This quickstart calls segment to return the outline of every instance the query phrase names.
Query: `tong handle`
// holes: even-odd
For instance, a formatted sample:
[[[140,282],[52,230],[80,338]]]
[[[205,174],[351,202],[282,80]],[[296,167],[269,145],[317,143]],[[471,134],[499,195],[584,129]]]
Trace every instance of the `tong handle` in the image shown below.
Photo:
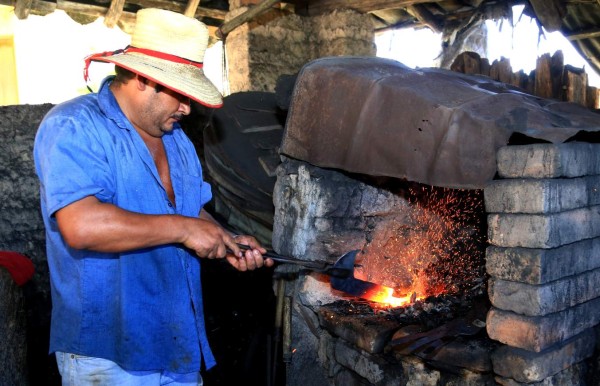
[[[275,261],[283,263],[290,263],[304,266],[310,268],[322,270],[327,268],[328,263],[321,263],[313,261],[303,260],[298,259],[290,257],[284,256],[278,254],[273,251],[267,250],[267,252],[262,255],[268,257]],[[245,251],[251,249],[250,247],[244,244],[236,243],[240,249]]]

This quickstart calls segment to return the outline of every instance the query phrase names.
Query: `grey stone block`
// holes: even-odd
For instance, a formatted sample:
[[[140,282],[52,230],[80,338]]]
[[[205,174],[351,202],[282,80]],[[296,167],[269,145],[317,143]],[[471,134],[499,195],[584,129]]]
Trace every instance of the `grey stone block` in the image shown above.
[[[378,319],[378,323],[373,323],[372,320],[357,317],[351,314],[347,315],[336,315],[335,311],[324,308],[319,308],[319,320],[322,327],[333,334],[342,338],[348,342],[353,344],[369,353],[379,353],[383,351],[385,345],[391,338],[394,332],[399,326],[398,321]]]
[[[492,363],[490,359],[490,346],[488,341],[482,341],[474,339],[458,339],[451,341],[435,351],[435,355],[427,358],[432,362],[451,367],[460,367],[478,373],[490,373],[492,370]]]
[[[502,346],[493,352],[491,356],[494,370],[495,373],[501,376],[513,379],[519,382],[524,382],[528,383],[541,381],[560,372],[581,361],[591,356],[594,350],[595,336],[594,332],[590,328],[582,333],[558,345],[552,347],[540,353],[536,353],[508,346]]]
[[[600,205],[563,212],[545,215],[541,214],[492,214],[488,216],[488,239],[490,244],[503,247],[552,248],[600,236]]]
[[[399,384],[403,374],[399,371],[399,366],[386,361],[379,356],[374,356],[364,352],[360,351],[341,340],[337,339],[335,343],[335,359],[343,366],[352,370],[365,379],[371,384],[375,385],[384,384]]]
[[[542,284],[587,271],[595,269],[600,267],[600,237],[581,241],[552,249],[506,248],[491,246],[486,249],[486,271],[493,277],[505,280],[531,284]]]
[[[533,285],[490,278],[488,290],[492,305],[500,309],[510,311],[529,316],[541,316],[564,310],[569,307],[600,297],[600,269],[569,277],[542,285]]]
[[[396,383],[389,386],[397,386],[401,385],[406,386],[448,386],[452,385],[461,386],[496,386],[492,374],[474,372],[464,369],[460,370],[453,368],[450,372],[446,367],[437,368],[430,362],[425,362],[415,356],[407,356],[402,359],[401,364],[404,377],[407,381],[403,383]]]
[[[596,385],[596,383],[588,384],[587,367],[584,362],[579,362],[556,374],[546,378],[539,382],[518,382],[512,379],[499,376],[495,376],[495,385],[508,386],[563,386]]]
[[[600,297],[590,301],[553,314],[542,316],[526,316],[492,307],[488,313],[486,324],[487,331],[490,338],[511,346],[534,352],[540,352],[547,349],[553,345],[575,336],[585,330],[594,326],[600,322]]]
[[[537,144],[517,146],[506,146],[499,149],[497,153],[497,166],[499,176],[503,178],[543,178],[576,177],[600,174],[600,144],[571,142],[558,144]]]
[[[600,175],[587,177],[568,179],[510,179],[493,181],[484,189],[485,205],[487,213],[555,213],[600,204]]]

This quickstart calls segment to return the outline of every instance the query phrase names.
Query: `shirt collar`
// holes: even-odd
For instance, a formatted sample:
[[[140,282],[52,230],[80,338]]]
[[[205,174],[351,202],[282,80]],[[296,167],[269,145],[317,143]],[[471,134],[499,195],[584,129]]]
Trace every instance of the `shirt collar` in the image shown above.
[[[101,111],[119,127],[122,129],[130,130],[131,126],[129,121],[122,111],[115,97],[110,88],[110,85],[116,76],[107,76],[103,81],[97,94],[98,101]]]

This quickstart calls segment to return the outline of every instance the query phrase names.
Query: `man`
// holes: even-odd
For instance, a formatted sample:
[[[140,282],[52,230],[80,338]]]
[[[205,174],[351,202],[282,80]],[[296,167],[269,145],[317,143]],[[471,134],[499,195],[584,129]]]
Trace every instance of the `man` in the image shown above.
[[[200,69],[209,37],[206,26],[195,19],[164,10],[146,9],[138,12],[131,46],[120,52],[93,55],[87,60],[115,63],[117,76],[104,81],[98,93],[83,96],[54,107],[41,123],[34,145],[36,171],[40,179],[42,214],[45,222],[53,304],[51,328],[50,351],[55,353],[64,385],[202,385],[199,369],[213,367],[215,361],[208,345],[204,323],[199,258],[224,258],[241,271],[274,264],[270,259],[263,260],[264,250],[252,236],[232,236],[201,208],[211,197],[210,186],[202,180],[202,170],[193,146],[177,122],[190,112],[191,99],[212,108],[222,105],[222,97]],[[250,245],[250,249],[243,253],[235,242]]]

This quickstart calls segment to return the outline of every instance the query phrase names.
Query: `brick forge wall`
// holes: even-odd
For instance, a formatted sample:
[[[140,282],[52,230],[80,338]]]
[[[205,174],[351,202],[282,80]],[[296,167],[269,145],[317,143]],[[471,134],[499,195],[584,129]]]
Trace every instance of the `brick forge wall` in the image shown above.
[[[488,223],[489,246],[486,267],[490,276],[489,291],[492,307],[487,316],[487,329],[489,336],[505,345],[493,353],[492,360],[497,382],[504,385],[541,382],[545,385],[581,385],[595,370],[586,365],[585,360],[593,356],[596,343],[595,331],[600,321],[600,144],[575,143],[543,144],[503,147],[497,155],[499,178],[484,189]]]

